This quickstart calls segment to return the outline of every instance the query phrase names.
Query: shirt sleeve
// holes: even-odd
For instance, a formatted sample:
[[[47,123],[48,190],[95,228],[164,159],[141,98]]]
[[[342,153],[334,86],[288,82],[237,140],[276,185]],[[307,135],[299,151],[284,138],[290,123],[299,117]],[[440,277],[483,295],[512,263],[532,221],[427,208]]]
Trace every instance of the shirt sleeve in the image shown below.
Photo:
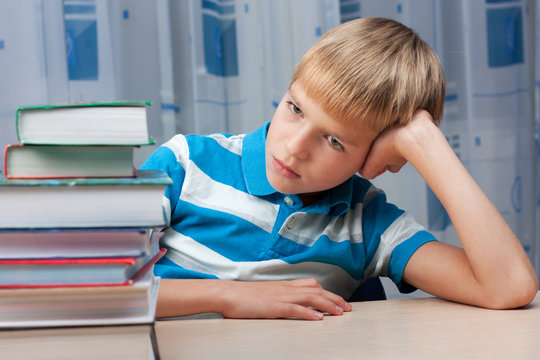
[[[400,292],[408,293],[417,289],[402,280],[404,270],[410,258],[418,248],[430,241],[436,241],[435,237],[427,231],[416,221],[412,215],[387,202],[384,192],[372,186],[365,196],[363,212],[363,231],[367,257],[365,273],[366,277],[383,276],[389,277],[397,286]]]

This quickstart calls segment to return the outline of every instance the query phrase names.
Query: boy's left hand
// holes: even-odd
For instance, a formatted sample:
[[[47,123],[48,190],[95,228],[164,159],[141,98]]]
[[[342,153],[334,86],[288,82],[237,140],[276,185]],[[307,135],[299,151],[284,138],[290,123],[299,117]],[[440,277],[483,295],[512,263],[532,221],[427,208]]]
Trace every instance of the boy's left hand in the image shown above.
[[[413,115],[410,121],[405,125],[391,128],[381,133],[374,141],[363,165],[359,172],[361,176],[367,179],[373,179],[387,171],[387,170],[393,173],[397,173],[408,161],[402,150],[408,141],[415,141],[413,137],[418,136],[418,131],[422,131],[426,125],[435,126],[429,113],[424,110],[418,110]]]

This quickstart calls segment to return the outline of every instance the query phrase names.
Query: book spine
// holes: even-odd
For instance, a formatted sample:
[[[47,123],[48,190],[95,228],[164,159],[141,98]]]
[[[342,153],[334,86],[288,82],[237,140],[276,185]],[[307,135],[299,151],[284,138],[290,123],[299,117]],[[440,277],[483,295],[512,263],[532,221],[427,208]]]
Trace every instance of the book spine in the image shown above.
[[[153,269],[153,266],[164,256],[167,251],[167,249],[165,248],[161,248],[159,252],[150,259],[132,276],[131,280],[134,282],[138,280],[143,277],[145,273]]]
[[[7,179],[8,175],[7,162],[7,156],[10,145],[7,145],[4,150],[3,159],[4,163],[3,164],[3,171],[4,175]]]
[[[4,152],[4,156],[3,171],[5,178],[12,178],[9,171],[8,156],[9,151],[13,148],[22,146],[22,144],[18,143],[12,143],[14,144],[9,144],[5,147]]]
[[[16,113],[15,126],[17,139],[19,143],[22,143],[21,139],[20,128],[20,120],[21,110],[17,108]]]
[[[3,173],[6,178],[10,178],[9,172],[8,161],[8,154],[12,148],[13,149],[15,147],[20,147],[23,145],[19,143],[13,143],[7,145],[4,150],[3,161],[4,159],[3,169]]]

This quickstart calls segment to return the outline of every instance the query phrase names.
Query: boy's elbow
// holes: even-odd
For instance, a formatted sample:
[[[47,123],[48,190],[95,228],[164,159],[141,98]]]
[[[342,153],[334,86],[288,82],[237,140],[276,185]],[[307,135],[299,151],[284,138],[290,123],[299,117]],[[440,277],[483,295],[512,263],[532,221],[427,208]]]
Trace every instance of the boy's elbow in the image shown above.
[[[519,308],[528,305],[534,300],[538,293],[539,286],[536,274],[532,274],[519,279],[515,279],[512,282],[505,285],[501,285],[495,293],[488,297],[486,307],[493,309],[502,309],[500,310]]]
[[[537,296],[538,290],[538,282],[534,283],[531,280],[528,284],[524,284],[519,288],[515,290],[514,296],[511,296],[509,300],[503,305],[502,309],[510,309],[519,308],[527,305],[534,301],[535,297]]]

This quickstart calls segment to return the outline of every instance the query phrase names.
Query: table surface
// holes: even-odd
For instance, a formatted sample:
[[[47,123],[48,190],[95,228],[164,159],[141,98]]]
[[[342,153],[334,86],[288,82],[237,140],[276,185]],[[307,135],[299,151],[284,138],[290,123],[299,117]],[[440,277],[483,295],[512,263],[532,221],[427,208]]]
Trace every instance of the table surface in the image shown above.
[[[403,299],[353,303],[353,311],[342,316],[327,316],[321,321],[283,320],[246,320],[200,317],[158,321],[155,326],[161,358],[166,359],[311,359],[476,359],[540,359],[540,295],[533,303],[524,308],[512,310],[490,310],[458,304],[435,298]]]

